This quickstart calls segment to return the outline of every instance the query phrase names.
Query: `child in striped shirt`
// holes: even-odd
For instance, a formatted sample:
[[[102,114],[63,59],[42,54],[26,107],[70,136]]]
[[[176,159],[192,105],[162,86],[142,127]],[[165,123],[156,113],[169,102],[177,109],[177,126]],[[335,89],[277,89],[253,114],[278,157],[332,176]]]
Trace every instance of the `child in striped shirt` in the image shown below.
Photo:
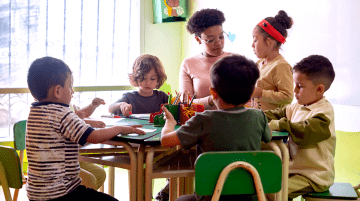
[[[70,68],[62,61],[58,59],[50,57],[44,57],[35,60],[31,65],[28,72],[27,80],[29,89],[32,95],[38,102],[32,103],[27,123],[26,138],[26,147],[28,158],[28,181],[26,185],[27,195],[30,200],[118,200],[108,195],[90,188],[80,185],[81,181],[79,174],[80,169],[78,160],[79,150],[79,144],[83,146],[86,142],[95,143],[99,143],[108,140],[121,133],[126,134],[133,133],[146,134],[135,126],[130,127],[124,126],[115,126],[108,128],[101,128],[96,130],[79,118],[69,107],[72,96],[74,92],[72,88],[73,82],[73,77]]]

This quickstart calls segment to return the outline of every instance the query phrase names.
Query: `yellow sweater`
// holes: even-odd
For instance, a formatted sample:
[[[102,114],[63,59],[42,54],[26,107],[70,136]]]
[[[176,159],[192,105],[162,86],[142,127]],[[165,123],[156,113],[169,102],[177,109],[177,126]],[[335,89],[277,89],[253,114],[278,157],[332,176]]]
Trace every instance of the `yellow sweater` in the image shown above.
[[[267,110],[271,110],[282,107],[291,103],[294,97],[293,88],[294,90],[294,85],[292,73],[292,68],[290,64],[286,61],[282,55],[278,55],[275,59],[268,63],[264,65],[263,64],[264,59],[260,59],[257,63],[259,67],[260,73],[260,77],[257,83],[257,87],[263,88],[262,97],[260,98],[254,98],[252,106],[254,108],[262,109],[263,111]]]

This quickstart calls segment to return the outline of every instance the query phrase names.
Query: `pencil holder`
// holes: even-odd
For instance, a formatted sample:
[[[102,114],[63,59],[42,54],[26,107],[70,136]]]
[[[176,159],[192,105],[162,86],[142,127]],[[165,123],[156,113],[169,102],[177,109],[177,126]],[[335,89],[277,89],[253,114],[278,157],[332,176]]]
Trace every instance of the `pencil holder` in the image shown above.
[[[165,104],[164,106],[166,107],[173,116],[176,121],[178,122],[179,120],[179,105],[171,105]],[[154,118],[154,126],[164,126],[165,122],[164,118],[164,114],[162,113],[158,115],[155,115]]]
[[[154,117],[157,115],[163,114],[161,113],[163,112],[161,107],[166,104],[161,104],[161,106],[159,112],[152,113],[150,114],[149,123],[154,123]]]
[[[195,112],[203,112],[204,110],[204,105],[194,104],[191,105],[191,107],[188,107],[188,104],[180,104],[180,125],[186,124],[184,123],[193,116],[195,115]]]

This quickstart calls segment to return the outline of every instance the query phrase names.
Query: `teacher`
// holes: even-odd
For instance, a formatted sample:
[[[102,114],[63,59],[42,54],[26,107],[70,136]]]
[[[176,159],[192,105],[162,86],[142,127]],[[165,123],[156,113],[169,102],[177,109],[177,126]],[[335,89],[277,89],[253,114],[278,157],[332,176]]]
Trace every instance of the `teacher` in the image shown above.
[[[218,60],[231,54],[223,51],[226,33],[223,30],[222,24],[226,21],[224,15],[220,10],[214,9],[202,9],[202,10],[195,12],[188,22],[187,29],[190,34],[195,34],[195,39],[202,48],[203,51],[199,54],[193,57],[186,58],[182,63],[179,75],[179,88],[182,93],[186,95],[188,91],[191,98],[196,93],[193,103],[204,105],[205,109],[216,109],[212,100],[209,89],[211,87],[210,74],[211,66]]]

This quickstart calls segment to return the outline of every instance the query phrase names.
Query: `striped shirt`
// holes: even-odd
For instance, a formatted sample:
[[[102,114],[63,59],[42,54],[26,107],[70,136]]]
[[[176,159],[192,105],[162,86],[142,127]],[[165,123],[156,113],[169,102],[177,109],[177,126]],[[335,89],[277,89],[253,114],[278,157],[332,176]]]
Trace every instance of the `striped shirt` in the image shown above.
[[[79,152],[79,144],[84,146],[87,138],[94,129],[87,124],[74,113],[70,110],[69,105],[59,103],[45,102],[39,103],[37,102],[32,104],[27,122],[26,139],[26,147],[28,162],[28,181],[26,187],[29,200],[45,200],[54,199],[66,195],[80,185],[81,181],[79,175],[80,169],[78,160]]]

